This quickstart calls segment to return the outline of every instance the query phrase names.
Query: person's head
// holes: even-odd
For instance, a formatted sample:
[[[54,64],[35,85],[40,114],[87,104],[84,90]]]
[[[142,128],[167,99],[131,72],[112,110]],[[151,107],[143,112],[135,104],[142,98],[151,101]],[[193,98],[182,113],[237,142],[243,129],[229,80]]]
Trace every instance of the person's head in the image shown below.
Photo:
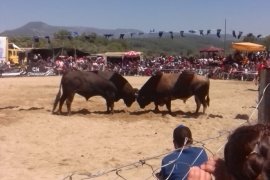
[[[192,144],[193,140],[192,139],[192,134],[189,128],[183,125],[180,125],[176,127],[173,132],[173,142],[176,149],[185,146],[183,145],[187,145]]]
[[[235,179],[240,180],[244,179],[247,180],[265,180],[270,179],[270,125],[257,124],[257,125],[242,126],[238,128],[230,135],[227,143],[225,147],[224,154],[225,161],[228,171]]]

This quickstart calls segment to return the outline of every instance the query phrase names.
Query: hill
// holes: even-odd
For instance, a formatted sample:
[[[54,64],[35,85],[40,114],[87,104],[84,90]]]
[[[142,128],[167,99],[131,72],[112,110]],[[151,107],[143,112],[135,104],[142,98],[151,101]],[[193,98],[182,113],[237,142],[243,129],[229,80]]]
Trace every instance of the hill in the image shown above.
[[[14,42],[15,42],[22,47],[28,47],[32,45],[31,40],[33,36],[39,36],[42,40],[46,36],[54,37],[55,34],[61,31],[72,32],[78,33],[81,36],[71,43],[69,40],[53,40],[54,47],[58,47],[64,44],[69,47],[80,47],[81,50],[94,53],[110,51],[116,51],[135,50],[142,51],[148,54],[158,54],[162,53],[171,54],[197,54],[200,48],[203,48],[209,46],[215,46],[229,50],[231,42],[234,40],[231,34],[226,36],[226,41],[224,44],[224,37],[223,33],[219,39],[214,31],[208,35],[201,36],[196,33],[185,33],[184,37],[180,36],[180,32],[163,32],[162,38],[159,36],[159,32],[146,33],[137,29],[102,29],[90,27],[62,26],[55,26],[49,25],[43,22],[30,22],[25,25],[16,29],[11,30],[0,33],[0,36],[8,36]],[[96,38],[89,41],[83,39],[85,35],[89,35],[92,34],[97,34]],[[35,47],[47,47],[45,39]],[[104,38],[104,34],[112,34],[108,39]],[[119,34],[124,34],[123,39],[119,39]],[[29,40],[19,39],[16,37],[25,37]]]
[[[30,22],[25,25],[21,27],[11,30],[5,31],[1,33],[0,34],[2,36],[53,36],[53,34],[61,30],[66,30],[72,32],[77,32],[78,34],[87,33],[96,33],[97,35],[112,34],[128,33],[132,32],[137,33],[142,32],[142,31],[134,29],[102,29],[90,27],[86,27],[66,26],[55,26],[49,25],[43,22]]]

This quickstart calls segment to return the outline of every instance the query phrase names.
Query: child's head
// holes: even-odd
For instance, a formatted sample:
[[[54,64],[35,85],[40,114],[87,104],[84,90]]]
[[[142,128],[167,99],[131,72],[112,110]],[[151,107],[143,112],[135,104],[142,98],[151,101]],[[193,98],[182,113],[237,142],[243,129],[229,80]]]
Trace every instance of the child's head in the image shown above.
[[[236,129],[229,137],[227,144],[226,144],[224,153],[225,161],[228,171],[232,174],[235,179],[255,180],[256,179],[270,179],[270,125],[258,124],[256,125],[243,126]]]
[[[192,139],[192,134],[189,128],[185,126],[181,125],[180,125],[174,129],[173,134],[173,141],[176,148],[179,148],[184,146],[185,145],[192,144],[193,140]]]

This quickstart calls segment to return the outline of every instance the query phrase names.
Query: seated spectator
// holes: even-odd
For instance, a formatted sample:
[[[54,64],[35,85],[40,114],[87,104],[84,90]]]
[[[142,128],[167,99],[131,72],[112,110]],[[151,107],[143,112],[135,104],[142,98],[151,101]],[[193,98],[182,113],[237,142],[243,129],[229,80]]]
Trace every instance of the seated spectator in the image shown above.
[[[173,136],[173,143],[176,150],[170,154],[164,157],[162,161],[161,171],[157,175],[157,177],[161,180],[165,179],[172,180],[187,179],[187,177],[190,166],[198,166],[202,164],[207,161],[208,158],[206,153],[204,149],[202,148],[197,147],[193,147],[191,146],[193,142],[192,135],[192,134],[189,128],[182,125],[180,125],[174,129]]]
[[[199,168],[197,167],[192,167],[189,173],[188,180],[210,180],[211,178],[210,174],[214,175],[216,180],[269,180],[270,178],[270,125],[266,124],[257,124],[255,125],[243,126],[238,128],[230,135],[224,151],[224,160],[218,159],[214,160],[210,160]]]

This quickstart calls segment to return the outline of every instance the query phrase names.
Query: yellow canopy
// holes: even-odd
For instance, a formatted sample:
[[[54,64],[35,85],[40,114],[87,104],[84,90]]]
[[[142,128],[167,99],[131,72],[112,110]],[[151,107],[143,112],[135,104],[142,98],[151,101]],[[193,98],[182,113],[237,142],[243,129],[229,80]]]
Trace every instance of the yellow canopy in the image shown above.
[[[263,51],[267,48],[264,46],[259,44],[247,42],[240,42],[238,43],[232,43],[232,48],[236,50],[243,51],[250,51],[248,52],[257,51]]]

